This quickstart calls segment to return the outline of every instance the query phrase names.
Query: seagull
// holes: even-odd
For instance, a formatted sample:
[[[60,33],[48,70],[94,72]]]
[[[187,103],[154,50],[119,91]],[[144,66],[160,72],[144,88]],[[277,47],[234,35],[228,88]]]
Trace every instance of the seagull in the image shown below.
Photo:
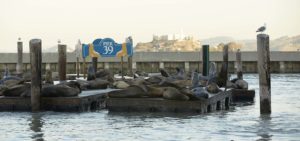
[[[265,22],[263,27],[262,25],[262,27],[258,28],[256,32],[264,32],[266,29],[266,24]]]

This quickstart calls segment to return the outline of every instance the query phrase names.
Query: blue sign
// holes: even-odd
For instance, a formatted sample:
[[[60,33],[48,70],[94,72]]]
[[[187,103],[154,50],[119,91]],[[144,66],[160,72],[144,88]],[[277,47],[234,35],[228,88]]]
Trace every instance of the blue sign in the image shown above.
[[[133,54],[133,47],[132,42],[128,41],[130,42],[120,44],[116,43],[115,42],[113,39],[109,38],[106,38],[102,39],[98,39],[94,40],[92,44],[83,44],[82,47],[82,52],[83,58],[84,58],[88,56],[93,57],[117,57],[128,56],[132,56]]]

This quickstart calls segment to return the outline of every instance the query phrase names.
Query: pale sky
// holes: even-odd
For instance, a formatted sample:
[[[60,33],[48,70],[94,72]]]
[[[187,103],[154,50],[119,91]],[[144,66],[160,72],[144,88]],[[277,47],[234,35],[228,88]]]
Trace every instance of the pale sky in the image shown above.
[[[20,36],[24,44],[24,51],[28,52],[29,39],[38,38],[42,39],[42,47],[45,48],[56,45],[58,38],[69,47],[73,48],[79,39],[84,43],[89,43],[98,38],[112,37],[116,42],[123,42],[127,36],[132,36],[134,43],[151,41],[153,34],[161,35],[179,33],[183,31],[184,34],[193,36],[197,39],[203,39],[218,36],[230,36],[236,39],[256,39],[255,29],[267,22],[268,33],[272,39],[287,35],[288,36],[300,35],[300,0],[0,0],[0,52],[17,52],[17,40]]]

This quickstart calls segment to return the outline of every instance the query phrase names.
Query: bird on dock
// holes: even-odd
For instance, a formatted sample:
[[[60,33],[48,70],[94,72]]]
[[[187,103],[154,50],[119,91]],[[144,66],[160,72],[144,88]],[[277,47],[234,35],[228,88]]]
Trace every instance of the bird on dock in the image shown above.
[[[264,32],[266,29],[266,24],[265,22],[263,27],[262,25],[260,28],[258,28],[256,32]]]

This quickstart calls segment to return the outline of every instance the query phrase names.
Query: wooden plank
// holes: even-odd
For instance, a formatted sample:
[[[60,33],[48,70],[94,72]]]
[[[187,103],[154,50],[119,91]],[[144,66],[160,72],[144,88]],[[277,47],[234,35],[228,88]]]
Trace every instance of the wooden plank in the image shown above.
[[[231,98],[233,102],[237,102],[250,101],[254,101],[255,95],[255,90],[251,90],[237,89],[233,89],[231,94],[232,96],[232,98]]]
[[[105,100],[106,94],[109,90],[98,90],[96,91],[83,91],[79,96],[73,97],[41,97],[41,110],[67,112],[80,112],[93,110],[105,108]],[[0,99],[0,111],[30,111],[31,107],[30,98],[16,97],[7,97],[1,96]]]

